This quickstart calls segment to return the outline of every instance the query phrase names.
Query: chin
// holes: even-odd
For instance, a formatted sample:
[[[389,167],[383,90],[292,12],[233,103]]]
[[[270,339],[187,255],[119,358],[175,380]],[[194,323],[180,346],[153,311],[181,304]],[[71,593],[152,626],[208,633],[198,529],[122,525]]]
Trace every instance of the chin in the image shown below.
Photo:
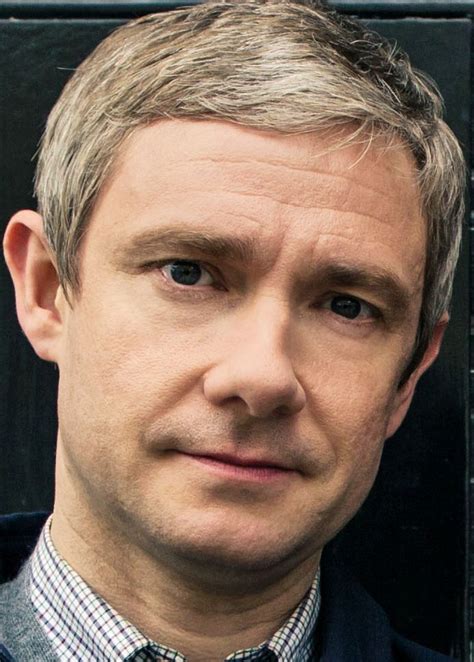
[[[293,557],[288,558],[282,555],[280,550],[271,553],[268,549],[249,549],[249,547],[200,545],[193,543],[174,547],[171,551],[174,563],[181,575],[211,586],[214,592],[221,590],[226,594],[230,590],[236,594],[240,592],[246,594],[253,589],[260,590],[283,576],[295,565]]]
[[[200,526],[195,522],[191,527],[176,527],[171,531],[165,531],[161,526],[159,533],[153,535],[155,544],[153,552],[156,557],[173,564],[180,573],[188,573],[204,582],[211,582],[215,591],[220,585],[227,591],[234,584],[236,590],[246,584],[245,590],[249,591],[248,584],[261,587],[284,575],[305,560],[311,557],[318,559],[320,548],[314,535],[310,538],[306,535],[280,531],[263,526],[239,525],[230,528],[228,520],[224,526]]]

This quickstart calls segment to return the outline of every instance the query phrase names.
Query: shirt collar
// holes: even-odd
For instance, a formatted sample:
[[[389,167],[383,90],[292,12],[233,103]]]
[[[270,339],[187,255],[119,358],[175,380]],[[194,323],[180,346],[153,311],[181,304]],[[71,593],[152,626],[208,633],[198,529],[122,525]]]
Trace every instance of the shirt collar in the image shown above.
[[[178,652],[153,642],[122,617],[102,598],[93,591],[57,552],[50,537],[50,518],[46,523],[31,559],[30,570],[30,586],[32,603],[38,620],[59,659],[75,661],[93,659],[102,662],[113,660],[132,662],[146,662],[154,660],[168,660],[174,662],[186,662],[186,658]],[[308,662],[314,659],[314,630],[320,607],[319,570],[309,591],[285,624],[268,640],[257,647],[234,652],[225,659],[230,662],[263,662],[269,660],[288,662],[297,659],[302,662]]]

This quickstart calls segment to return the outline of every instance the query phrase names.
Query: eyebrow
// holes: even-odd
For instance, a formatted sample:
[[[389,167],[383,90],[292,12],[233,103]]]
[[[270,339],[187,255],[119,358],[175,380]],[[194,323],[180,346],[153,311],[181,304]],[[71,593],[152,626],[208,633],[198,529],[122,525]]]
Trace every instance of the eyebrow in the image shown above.
[[[162,229],[145,231],[135,236],[125,245],[118,247],[114,252],[114,258],[124,264],[136,263],[139,259],[143,261],[156,259],[157,252],[184,253],[203,255],[210,257],[225,259],[246,264],[250,264],[256,260],[256,252],[254,242],[250,239],[234,237],[209,235],[205,231],[193,230]]]

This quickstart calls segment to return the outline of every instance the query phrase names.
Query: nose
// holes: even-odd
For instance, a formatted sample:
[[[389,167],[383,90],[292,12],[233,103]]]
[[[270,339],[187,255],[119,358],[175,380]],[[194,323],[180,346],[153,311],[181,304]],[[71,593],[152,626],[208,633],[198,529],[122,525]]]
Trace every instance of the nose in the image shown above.
[[[288,315],[283,311],[279,311],[277,303],[264,306],[256,306],[239,320],[233,320],[232,329],[217,341],[220,359],[205,373],[203,384],[204,394],[208,401],[217,406],[236,404],[246,407],[249,415],[258,418],[265,418],[273,415],[282,416],[294,415],[304,408],[306,401],[305,392],[296,374],[286,346],[288,338]]]

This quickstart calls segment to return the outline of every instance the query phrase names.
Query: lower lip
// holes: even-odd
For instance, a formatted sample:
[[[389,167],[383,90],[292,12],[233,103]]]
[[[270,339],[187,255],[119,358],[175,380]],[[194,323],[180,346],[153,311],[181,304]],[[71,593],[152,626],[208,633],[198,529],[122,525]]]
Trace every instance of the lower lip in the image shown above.
[[[205,466],[212,471],[225,477],[249,482],[260,483],[269,483],[287,478],[294,473],[293,471],[267,466],[238,465],[215,459],[207,456],[189,455],[191,459]]]

